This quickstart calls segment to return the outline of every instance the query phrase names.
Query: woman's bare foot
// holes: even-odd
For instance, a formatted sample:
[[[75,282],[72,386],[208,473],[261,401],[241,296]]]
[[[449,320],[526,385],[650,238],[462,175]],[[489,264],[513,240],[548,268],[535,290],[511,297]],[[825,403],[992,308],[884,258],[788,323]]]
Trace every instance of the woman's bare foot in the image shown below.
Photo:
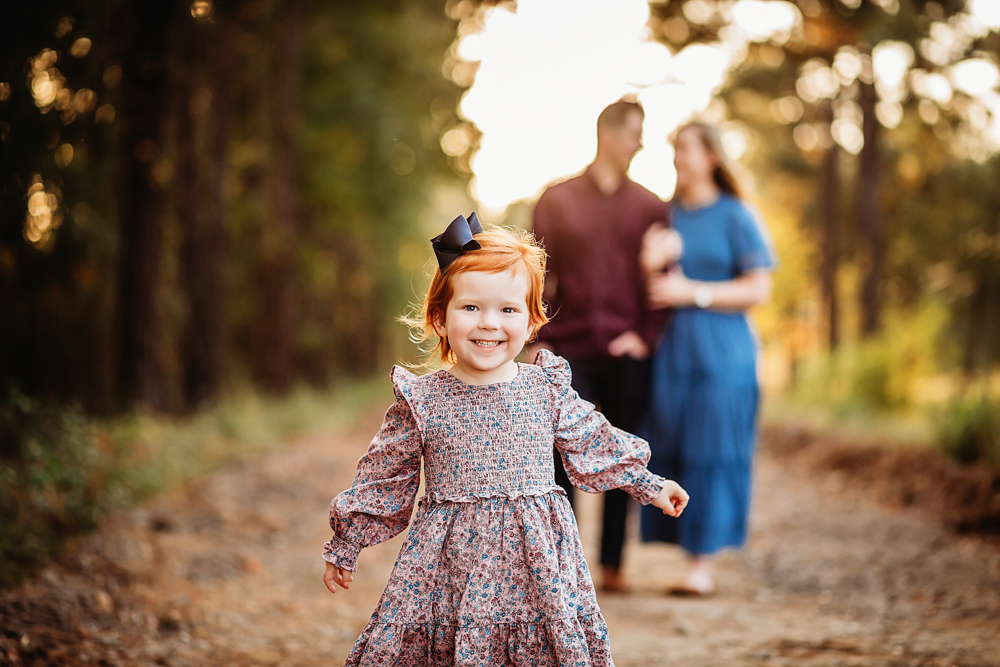
[[[714,564],[709,558],[699,558],[694,560],[691,567],[686,576],[671,584],[666,591],[669,595],[702,597],[711,595],[715,593]]]

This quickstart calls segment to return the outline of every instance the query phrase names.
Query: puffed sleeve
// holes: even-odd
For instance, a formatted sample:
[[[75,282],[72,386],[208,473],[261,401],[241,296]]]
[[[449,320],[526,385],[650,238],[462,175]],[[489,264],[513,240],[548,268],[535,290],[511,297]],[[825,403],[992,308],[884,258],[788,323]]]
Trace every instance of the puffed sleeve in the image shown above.
[[[403,369],[394,366],[392,374],[396,402],[388,409],[378,434],[374,437],[366,454],[359,460],[357,472],[351,487],[332,500],[330,512],[330,525],[333,530],[333,538],[324,545],[324,560],[354,572],[360,550],[392,538],[406,528],[410,519],[419,484],[422,441],[416,420],[403,391],[414,382],[415,376]]]
[[[644,440],[612,426],[593,404],[583,400],[571,386],[571,373],[568,361],[544,349],[539,351],[534,363],[542,368],[553,388],[557,409],[554,418],[555,444],[562,457],[567,474],[574,485],[590,493],[596,493],[615,488],[622,488],[644,505],[649,504],[660,492],[663,479],[649,471],[646,466],[650,456],[649,446]]]
[[[767,233],[762,222],[757,215],[741,203],[737,202],[733,208],[731,232],[730,238],[733,247],[737,274],[741,274],[758,269],[769,269],[774,267],[775,259]]]

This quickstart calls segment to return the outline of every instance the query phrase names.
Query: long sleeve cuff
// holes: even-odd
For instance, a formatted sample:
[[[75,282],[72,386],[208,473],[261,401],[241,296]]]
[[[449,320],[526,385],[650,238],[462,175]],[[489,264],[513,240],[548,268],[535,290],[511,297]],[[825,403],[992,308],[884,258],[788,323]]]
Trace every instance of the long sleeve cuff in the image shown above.
[[[622,488],[627,492],[641,504],[646,505],[650,504],[659,494],[662,489],[663,484],[666,480],[662,477],[651,472],[647,469],[646,468],[636,482],[630,486]]]
[[[324,560],[344,569],[348,570],[352,572],[356,571],[356,562],[361,549],[362,548],[336,535],[334,535],[329,542],[325,542],[323,556]]]

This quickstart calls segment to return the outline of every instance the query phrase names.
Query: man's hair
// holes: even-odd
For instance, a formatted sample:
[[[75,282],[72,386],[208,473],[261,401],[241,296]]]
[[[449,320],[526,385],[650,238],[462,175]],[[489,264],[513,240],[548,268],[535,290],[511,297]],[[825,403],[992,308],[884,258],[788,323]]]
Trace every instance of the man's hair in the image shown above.
[[[623,99],[615,102],[605,108],[598,117],[597,126],[599,130],[603,128],[619,128],[625,125],[627,118],[633,113],[638,113],[640,118],[644,118],[644,111],[642,107],[639,103]]]

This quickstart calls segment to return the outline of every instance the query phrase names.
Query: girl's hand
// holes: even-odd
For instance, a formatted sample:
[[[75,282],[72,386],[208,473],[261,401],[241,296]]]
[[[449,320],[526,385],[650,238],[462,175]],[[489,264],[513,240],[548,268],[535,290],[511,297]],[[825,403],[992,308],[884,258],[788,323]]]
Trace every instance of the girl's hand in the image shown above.
[[[668,228],[661,222],[656,222],[644,234],[639,260],[641,268],[648,276],[663,270],[668,266],[678,261],[683,253],[683,239],[675,229]]]
[[[350,585],[353,580],[353,573],[349,571],[334,565],[330,562],[326,562],[326,568],[323,577],[324,583],[331,593],[337,593],[334,584],[335,583],[345,590],[349,589]]]
[[[688,503],[689,499],[688,493],[678,484],[671,480],[665,480],[657,497],[651,504],[659,508],[666,514],[675,517],[679,517]]]
[[[679,267],[675,267],[668,272],[650,278],[647,290],[648,304],[655,309],[671,307],[681,307],[691,305],[693,301],[693,292],[694,286],[693,282],[685,276]]]

